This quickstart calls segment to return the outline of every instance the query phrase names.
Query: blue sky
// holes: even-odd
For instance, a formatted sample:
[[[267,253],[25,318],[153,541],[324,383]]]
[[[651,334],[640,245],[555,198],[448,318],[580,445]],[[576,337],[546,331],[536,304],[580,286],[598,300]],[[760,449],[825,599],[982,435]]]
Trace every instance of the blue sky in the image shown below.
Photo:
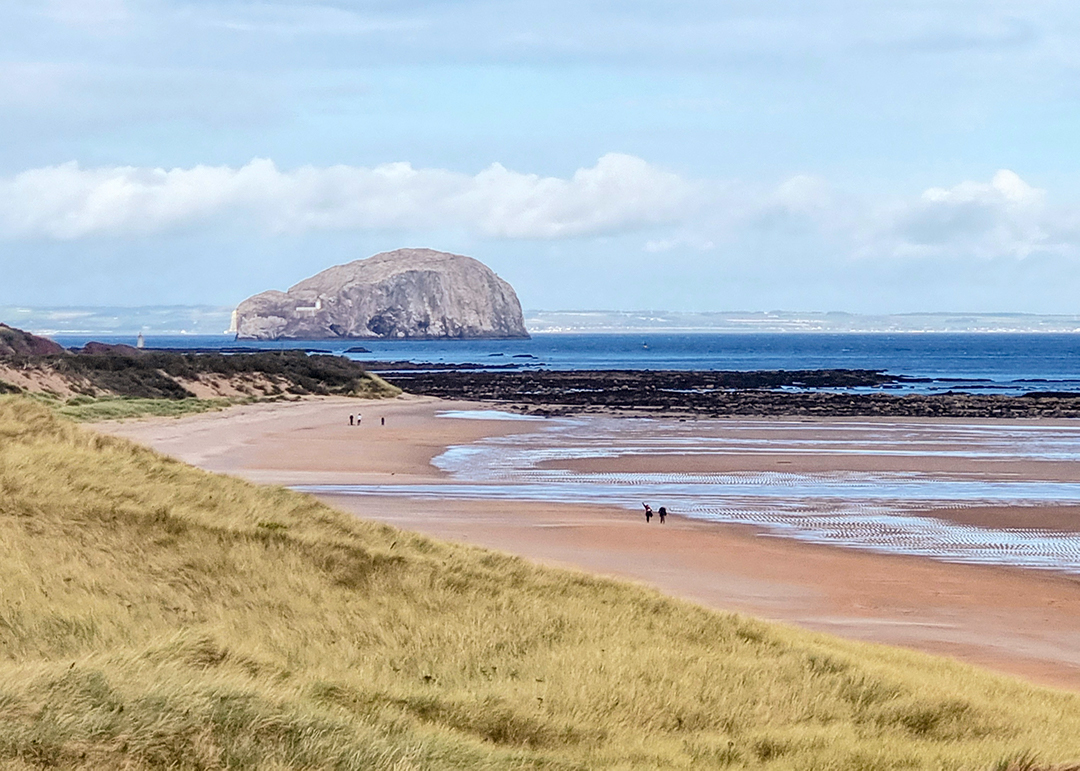
[[[426,246],[475,255],[512,282],[526,307],[614,309],[1076,312],[1080,288],[1080,9],[1067,2],[919,1],[599,2],[351,1],[0,0],[0,305],[233,303],[266,288],[283,288],[324,267],[400,246]]]

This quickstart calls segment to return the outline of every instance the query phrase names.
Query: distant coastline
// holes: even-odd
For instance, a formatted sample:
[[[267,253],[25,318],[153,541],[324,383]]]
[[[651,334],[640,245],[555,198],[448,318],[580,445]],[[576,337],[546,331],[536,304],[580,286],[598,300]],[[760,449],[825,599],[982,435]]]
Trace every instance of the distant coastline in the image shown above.
[[[839,312],[678,312],[656,311],[526,311],[526,325],[533,334],[558,333],[633,333],[637,332],[698,333],[843,333],[866,334],[933,333],[1080,333],[1080,315],[1048,315],[1009,313],[921,313],[870,315]]]
[[[119,306],[73,306],[37,307],[0,305],[0,322],[42,336],[71,335],[135,335],[140,332],[149,335],[217,335],[226,334],[231,322],[232,306],[195,305],[142,306],[125,307]]]
[[[581,310],[526,310],[524,319],[530,334],[677,333],[851,333],[855,334],[944,333],[1080,333],[1080,315],[1051,315],[1012,313],[920,313],[872,315],[837,312],[738,311],[700,312]],[[118,307],[69,306],[61,307],[8,306],[0,306],[0,322],[41,335],[156,335],[223,335],[229,328],[233,306],[193,305]]]

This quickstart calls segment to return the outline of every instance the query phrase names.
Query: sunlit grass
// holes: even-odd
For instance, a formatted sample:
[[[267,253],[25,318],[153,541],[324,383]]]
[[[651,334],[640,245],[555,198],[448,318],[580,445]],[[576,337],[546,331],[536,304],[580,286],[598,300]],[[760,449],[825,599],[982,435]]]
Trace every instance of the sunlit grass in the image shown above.
[[[402,389],[389,383],[377,374],[370,372],[365,372],[363,378],[358,381],[351,395],[367,398],[393,398],[402,394]]]
[[[23,397],[2,397],[0,409],[0,762],[9,768],[346,769],[550,768],[555,769],[775,768],[780,769],[987,769],[1016,760],[1062,761],[1080,754],[1080,697],[1034,687],[943,659],[834,639],[700,608],[637,586],[548,568],[480,549],[442,543],[349,517],[305,496],[202,472],[129,443],[87,432]]]
[[[132,419],[148,417],[176,417],[224,409],[234,405],[249,403],[260,400],[253,397],[237,397],[206,399],[165,399],[135,398],[116,396],[77,396],[65,398],[49,393],[36,392],[23,394],[24,397],[48,408],[60,416],[79,422],[90,422]]]
[[[337,356],[305,354],[301,351],[258,352],[229,355],[183,351],[149,351],[135,355],[127,353],[61,354],[44,356],[5,356],[4,363],[30,378],[29,395],[43,400],[72,419],[89,421],[151,416],[176,416],[217,409],[236,403],[312,395],[334,395],[364,398],[394,398],[403,391],[364,369],[359,363]],[[0,380],[0,395],[24,392],[22,388]],[[197,393],[208,391],[221,395],[216,398],[197,398]],[[65,400],[58,392],[79,394]]]
[[[149,417],[178,417],[205,412],[222,410],[235,405],[264,401],[276,401],[296,399],[301,397],[284,395],[257,397],[253,396],[226,397],[205,399],[193,398],[177,399],[112,396],[75,396],[66,399],[45,393],[35,393],[28,396],[49,407],[61,416],[80,422],[92,422],[135,419]],[[392,398],[400,394],[401,390],[387,383],[376,375],[370,374],[359,382],[352,395],[361,398]]]
[[[81,422],[89,422],[150,417],[174,417],[224,409],[237,404],[248,403],[255,400],[249,397],[204,399],[189,398],[185,399],[157,399],[110,397],[76,397],[57,403],[55,410],[59,415]]]

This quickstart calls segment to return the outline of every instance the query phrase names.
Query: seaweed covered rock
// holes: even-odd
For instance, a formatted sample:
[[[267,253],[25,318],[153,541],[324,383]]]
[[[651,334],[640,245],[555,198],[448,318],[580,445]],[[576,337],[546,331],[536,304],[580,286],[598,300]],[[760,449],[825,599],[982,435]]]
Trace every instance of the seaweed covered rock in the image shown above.
[[[424,249],[400,249],[328,269],[291,287],[287,292],[267,291],[247,299],[236,308],[236,335],[242,339],[358,339],[507,338],[528,338],[519,301],[512,287],[482,263],[469,257]]]

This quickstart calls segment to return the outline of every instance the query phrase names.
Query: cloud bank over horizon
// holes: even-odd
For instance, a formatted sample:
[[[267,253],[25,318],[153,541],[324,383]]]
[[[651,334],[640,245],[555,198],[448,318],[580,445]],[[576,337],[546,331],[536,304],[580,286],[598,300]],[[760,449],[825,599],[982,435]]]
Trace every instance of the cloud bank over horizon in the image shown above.
[[[650,253],[717,250],[749,233],[812,232],[832,245],[817,259],[1022,259],[1037,253],[1066,257],[1080,256],[1080,206],[1051,206],[1047,192],[1031,186],[1012,170],[1000,169],[987,181],[964,180],[947,187],[932,187],[911,198],[877,201],[839,195],[821,178],[797,174],[767,189],[728,180],[689,179],[628,154],[610,153],[564,178],[514,171],[496,162],[474,175],[398,162],[368,168],[342,165],[281,170],[271,159],[255,159],[240,167],[199,165],[188,168],[112,167],[85,168],[74,162],[24,171],[0,180],[0,237],[8,241],[106,239],[142,237],[188,229],[239,228],[265,236],[300,235],[313,231],[396,232],[417,239],[456,229],[479,239],[553,241],[647,232],[639,247]]]
[[[392,230],[425,231],[458,227],[492,238],[554,239],[599,234],[678,221],[692,202],[694,184],[632,156],[612,153],[565,179],[511,171],[497,162],[473,176],[444,169],[417,169],[405,161],[366,168],[349,166],[303,167],[289,171],[280,171],[271,159],[256,159],[238,168],[201,165],[185,169],[123,167],[83,168],[76,162],[29,170],[0,181],[0,232],[6,237],[68,239],[151,234],[189,226],[213,226],[214,222],[232,221],[274,233],[301,233],[312,230]]]

